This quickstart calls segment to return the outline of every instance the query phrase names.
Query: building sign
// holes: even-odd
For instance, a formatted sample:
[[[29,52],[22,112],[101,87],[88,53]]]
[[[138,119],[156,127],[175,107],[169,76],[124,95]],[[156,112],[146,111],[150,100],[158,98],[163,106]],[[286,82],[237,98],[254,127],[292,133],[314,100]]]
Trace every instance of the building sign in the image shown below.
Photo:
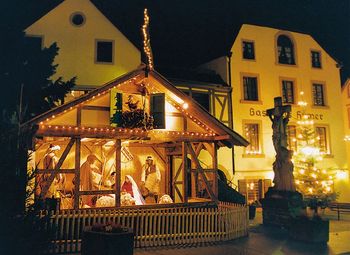
[[[253,116],[266,117],[267,115],[266,110],[262,110],[256,109],[252,107],[249,110],[249,115],[253,117]],[[324,115],[319,113],[306,113],[306,115],[308,115],[310,120],[324,120]],[[296,119],[301,120],[303,115],[302,111],[297,111],[296,114]]]

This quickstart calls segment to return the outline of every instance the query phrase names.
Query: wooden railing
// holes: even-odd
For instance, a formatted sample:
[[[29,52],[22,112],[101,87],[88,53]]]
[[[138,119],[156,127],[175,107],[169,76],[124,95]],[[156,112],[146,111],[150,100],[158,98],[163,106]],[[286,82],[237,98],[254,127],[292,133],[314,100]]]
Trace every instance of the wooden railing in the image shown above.
[[[134,246],[139,247],[174,245],[192,243],[203,243],[229,240],[248,235],[248,220],[247,207],[245,206],[227,203],[219,203],[218,207],[183,207],[141,208],[134,209],[132,208],[77,210],[66,210],[50,215],[47,228],[53,232],[54,239],[49,253],[61,253],[80,252],[81,245],[82,230],[86,227],[96,224],[113,223],[132,229],[135,233]]]

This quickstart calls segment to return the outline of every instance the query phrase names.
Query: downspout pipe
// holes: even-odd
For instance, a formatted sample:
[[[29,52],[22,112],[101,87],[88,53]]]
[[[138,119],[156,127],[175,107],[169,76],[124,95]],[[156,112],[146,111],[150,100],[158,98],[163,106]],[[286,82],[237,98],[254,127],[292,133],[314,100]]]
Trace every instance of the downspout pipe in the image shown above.
[[[230,50],[227,55],[227,59],[228,77],[228,83],[230,87],[229,98],[229,102],[230,102],[229,106],[230,118],[230,124],[229,122],[230,128],[234,129],[233,128],[233,116],[232,97],[232,90],[233,92],[232,86],[231,67],[231,61],[232,53]],[[233,176],[235,173],[235,161],[234,154],[235,156],[234,150],[234,146],[232,146],[232,151],[231,149],[232,155],[232,166]]]

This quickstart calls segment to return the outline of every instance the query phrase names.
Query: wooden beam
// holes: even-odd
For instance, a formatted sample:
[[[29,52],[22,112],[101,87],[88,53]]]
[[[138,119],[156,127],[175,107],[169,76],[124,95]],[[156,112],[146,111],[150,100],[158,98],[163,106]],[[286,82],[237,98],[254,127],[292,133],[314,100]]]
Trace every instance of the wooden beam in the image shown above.
[[[213,146],[212,145],[208,143],[204,143],[204,146],[207,151],[208,151],[212,158],[214,157]]]
[[[58,170],[59,170],[67,156],[75,141],[75,138],[71,138],[64,151],[57,164],[54,169],[57,172],[51,173],[45,185],[41,191],[40,197],[43,198],[44,198],[46,194],[54,179],[59,172]]]
[[[216,143],[214,141],[213,146],[212,164],[214,171],[213,187],[213,191],[216,197],[218,197],[218,174],[217,172],[218,168],[217,151],[217,147],[218,147]]]
[[[180,199],[183,203],[184,199],[182,195],[181,192],[177,186],[175,185],[174,184],[174,188],[176,192],[180,198]]]
[[[102,195],[115,194],[115,190],[96,190],[92,191],[93,190],[89,191],[80,191],[78,192],[80,196],[81,195]]]
[[[84,110],[90,110],[105,111],[110,111],[110,107],[101,106],[85,105],[81,108]]]
[[[119,139],[117,139],[115,144],[116,158],[116,167],[115,186],[115,201],[116,207],[120,207],[120,199],[121,181],[121,140]]]
[[[161,153],[156,147],[152,146],[151,147],[152,149],[158,156],[163,162],[165,165],[167,162],[165,156],[161,154]]]
[[[79,197],[80,179],[80,166],[81,148],[81,140],[79,136],[78,138],[76,138],[75,157],[75,170],[74,197],[74,209],[77,210],[79,209]]]
[[[220,136],[215,136],[214,140],[216,141],[223,140],[229,140],[233,138],[229,135],[222,135]]]
[[[81,125],[82,113],[81,115],[82,109],[83,108],[79,106],[77,109],[77,113],[76,118],[77,123],[76,123],[79,128]]]
[[[184,141],[182,144],[182,163],[183,181],[183,192],[184,198],[183,202],[186,203],[188,203],[188,193],[187,176],[187,171],[188,167],[187,160],[187,147]]]
[[[220,106],[222,106],[220,114],[219,120],[222,121],[224,113],[225,113],[225,108],[227,100],[227,97],[225,97],[222,105]]]
[[[57,173],[57,171],[53,169],[36,169],[36,174],[52,174]],[[73,174],[75,173],[75,169],[59,169],[59,173]]]
[[[188,144],[188,150],[191,155],[192,159],[194,162],[198,171],[201,176],[203,181],[204,181],[205,187],[207,190],[212,200],[216,201],[217,203],[217,198],[213,192],[213,191],[210,187],[209,183],[206,177],[203,169],[200,164],[196,155],[191,145],[192,144]]]
[[[172,190],[170,181],[171,179],[172,174],[171,172],[172,168],[170,164],[171,161],[170,156],[167,156],[167,160],[166,167],[165,172],[166,170],[165,181],[166,184],[165,189],[165,193],[167,194],[171,194],[171,190]]]
[[[176,172],[175,176],[173,180],[173,183],[175,183],[179,176],[181,172],[183,162],[182,161],[177,171]]]

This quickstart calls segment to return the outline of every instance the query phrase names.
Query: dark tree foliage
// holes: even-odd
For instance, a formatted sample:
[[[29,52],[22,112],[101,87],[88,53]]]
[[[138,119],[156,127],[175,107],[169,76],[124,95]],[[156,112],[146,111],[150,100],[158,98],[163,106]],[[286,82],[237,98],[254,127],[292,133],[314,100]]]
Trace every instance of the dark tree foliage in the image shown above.
[[[26,37],[23,30],[35,20],[28,22],[27,18],[31,11],[38,8],[42,8],[38,1],[27,0],[29,1],[5,0],[0,9],[0,29],[1,33],[0,48],[0,139],[1,146],[0,157],[0,192],[1,196],[0,217],[0,254],[39,254],[43,250],[43,245],[47,240],[48,234],[43,232],[43,220],[38,217],[38,210],[36,206],[25,206],[25,202],[32,194],[33,190],[27,190],[27,183],[33,180],[33,174],[28,174],[27,163],[29,158],[28,151],[31,146],[32,135],[35,131],[35,127],[22,126],[26,121],[58,105],[65,95],[75,84],[75,78],[67,77],[52,78],[56,71],[57,65],[54,64],[54,60],[60,50],[54,42],[49,48],[44,48],[31,38]]]
[[[65,82],[61,76],[55,80],[51,80],[51,76],[55,74],[57,66],[52,63],[59,50],[55,43],[49,47],[41,49],[40,45],[32,43],[32,38],[26,37],[22,31],[18,31],[7,27],[6,37],[0,41],[1,56],[0,63],[0,82],[6,93],[0,101],[0,106],[3,111],[5,121],[12,115],[19,110],[21,90],[22,90],[22,117],[21,122],[28,120],[36,115],[44,112],[57,105],[63,99],[65,94],[75,85],[75,77]]]

